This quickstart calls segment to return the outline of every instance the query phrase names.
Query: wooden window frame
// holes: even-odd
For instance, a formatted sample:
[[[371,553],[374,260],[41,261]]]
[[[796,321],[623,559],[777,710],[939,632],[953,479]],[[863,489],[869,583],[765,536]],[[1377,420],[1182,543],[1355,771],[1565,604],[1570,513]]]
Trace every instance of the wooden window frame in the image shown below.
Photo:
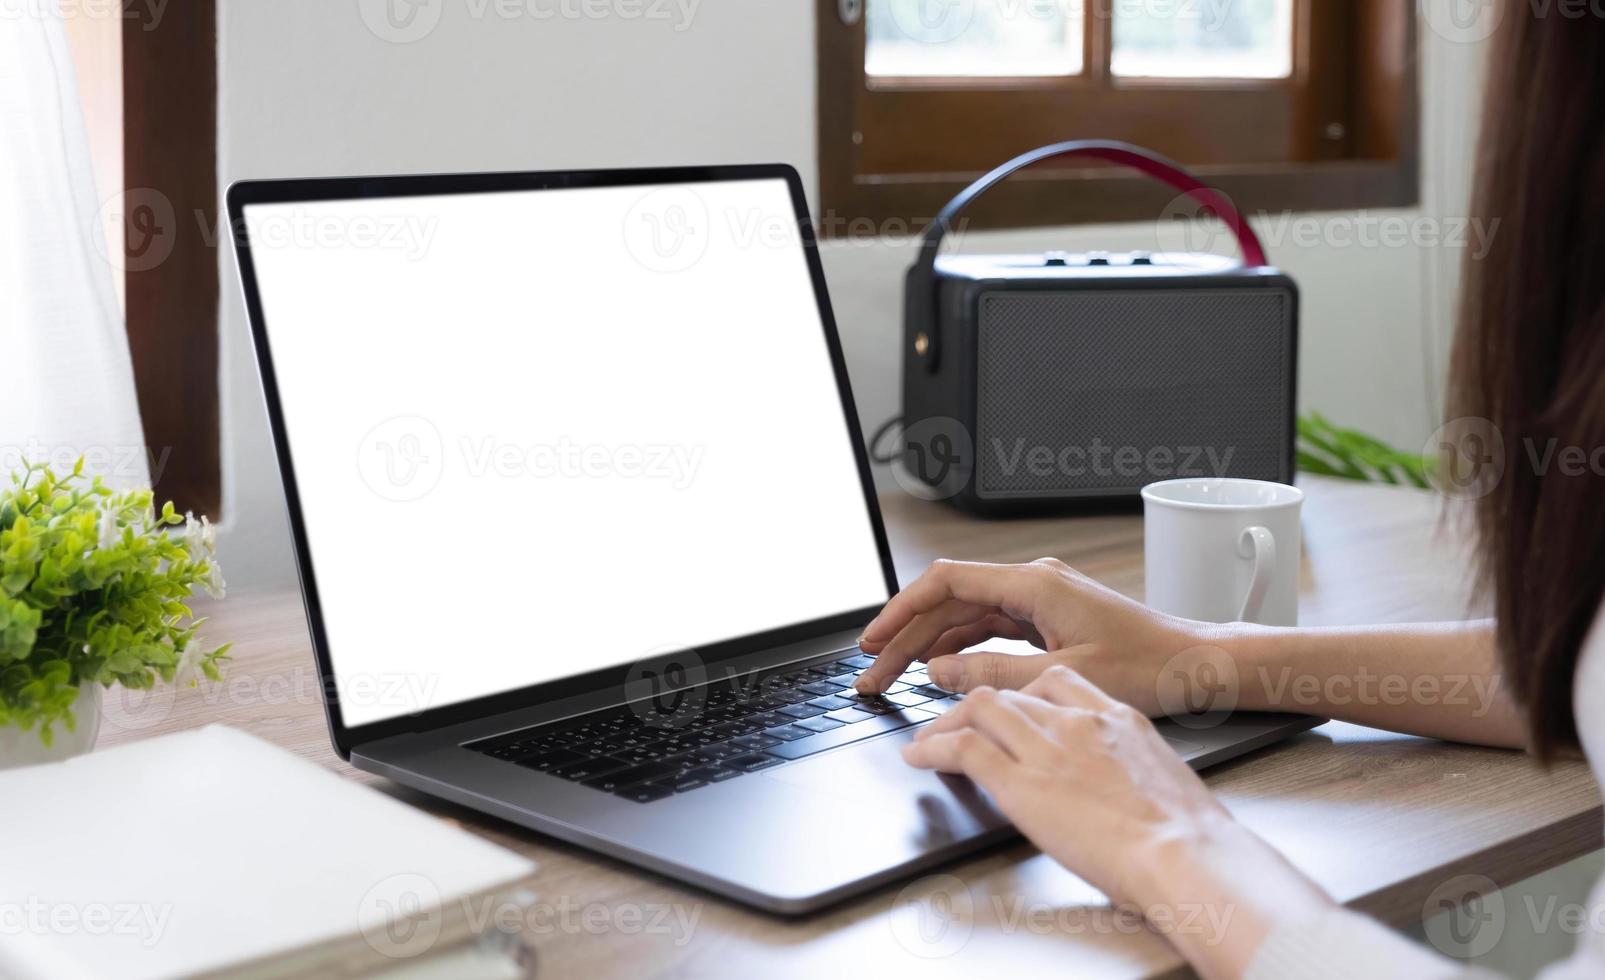
[[[151,25],[131,16],[122,19],[123,188],[129,210],[156,202],[157,234],[167,238],[159,244],[166,256],[154,264],[132,260],[136,250],[149,249],[151,242],[132,240],[142,232],[129,225],[123,244],[129,255],[125,277],[127,329],[139,402],[157,500],[172,500],[179,510],[222,518],[219,374],[219,249],[227,244],[218,216],[217,143],[217,45],[215,0],[192,0]]]
[[[866,17],[862,0],[817,0],[818,123],[821,230],[828,237],[871,223],[929,221],[947,201],[978,175],[1020,152],[1061,139],[1126,138],[1176,158],[1228,195],[1245,212],[1405,207],[1419,203],[1419,74],[1415,6],[1394,0],[1295,0],[1295,71],[1285,80],[1131,80],[1112,78],[1106,68],[1112,28],[1109,0],[1090,0],[1084,74],[1069,78],[867,79],[864,69]],[[1021,227],[1157,218],[1174,194],[1147,181],[1099,166],[1062,167],[1024,174],[990,191],[966,216],[970,227]],[[852,24],[841,13],[855,5],[860,14]],[[1268,130],[1284,151],[1256,135]]]

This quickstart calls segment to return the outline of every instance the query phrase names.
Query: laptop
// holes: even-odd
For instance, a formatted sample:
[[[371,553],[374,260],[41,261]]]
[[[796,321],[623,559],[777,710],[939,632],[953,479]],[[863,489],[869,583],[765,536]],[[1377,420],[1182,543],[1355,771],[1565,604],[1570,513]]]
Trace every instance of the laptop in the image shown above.
[[[883,698],[857,697],[851,684],[870,661],[854,640],[898,586],[800,181],[788,165],[256,181],[231,186],[228,207],[332,741],[342,759],[395,782],[774,913],[806,913],[1015,835],[991,801],[968,780],[910,769],[898,753],[914,731],[958,703],[915,664]],[[1195,767],[1227,759],[1314,725],[1314,719],[1243,715],[1206,728],[1164,723],[1172,745]]]

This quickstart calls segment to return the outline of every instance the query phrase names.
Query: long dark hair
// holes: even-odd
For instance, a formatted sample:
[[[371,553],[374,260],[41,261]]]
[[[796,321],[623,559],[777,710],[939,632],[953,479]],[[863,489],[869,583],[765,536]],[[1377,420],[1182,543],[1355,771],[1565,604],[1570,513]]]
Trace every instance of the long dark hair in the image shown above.
[[[1605,481],[1599,472],[1605,451],[1605,18],[1561,16],[1559,6],[1508,0],[1490,68],[1474,210],[1486,222],[1499,221],[1487,254],[1467,260],[1461,321],[1453,355],[1449,418],[1484,418],[1503,440],[1504,462],[1500,476],[1474,506],[1481,575],[1493,594],[1504,679],[1527,718],[1533,753],[1545,761],[1579,746],[1571,693],[1579,652],[1605,595]]]

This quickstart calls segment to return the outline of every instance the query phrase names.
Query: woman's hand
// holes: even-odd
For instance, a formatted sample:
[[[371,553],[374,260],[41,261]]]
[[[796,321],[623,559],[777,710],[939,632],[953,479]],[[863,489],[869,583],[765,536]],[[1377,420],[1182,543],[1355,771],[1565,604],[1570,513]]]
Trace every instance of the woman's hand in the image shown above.
[[[1055,664],[1019,691],[976,688],[958,705],[924,727],[902,752],[911,765],[968,776],[983,787],[1018,828],[1043,850],[1118,901],[1139,901],[1146,888],[1134,877],[1155,850],[1168,842],[1197,837],[1202,831],[1229,823],[1232,819],[1142,713],[1111,698],[1069,667]]]
[[[1069,667],[1053,665],[1018,692],[979,687],[955,707],[921,729],[902,753],[911,765],[971,777],[1031,842],[1122,905],[1136,910],[1163,928],[1182,954],[1206,977],[1240,976],[1274,923],[1311,919],[1332,906],[1331,900],[1256,836],[1239,825],[1140,712],[1111,698]]]
[[[866,653],[877,655],[877,664],[863,672],[856,686],[863,693],[882,693],[914,660],[929,660],[931,679],[948,690],[967,692],[981,686],[1022,688],[1055,663],[1073,667],[1111,695],[1150,715],[1161,713],[1156,690],[1159,669],[1175,654],[1204,642],[1204,624],[1163,616],[1097,583],[1054,558],[1046,558],[1030,564],[1009,566],[939,561],[889,602],[865,631],[860,644]],[[961,650],[994,638],[1022,639],[1047,652],[1032,657],[981,652],[954,658]]]

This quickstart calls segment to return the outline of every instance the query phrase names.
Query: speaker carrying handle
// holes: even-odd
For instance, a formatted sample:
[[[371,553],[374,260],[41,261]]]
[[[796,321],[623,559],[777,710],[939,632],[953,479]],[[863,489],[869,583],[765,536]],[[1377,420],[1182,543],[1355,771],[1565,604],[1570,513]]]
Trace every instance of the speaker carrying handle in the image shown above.
[[[988,172],[952,199],[933,221],[921,240],[919,254],[908,276],[905,304],[906,332],[915,357],[923,362],[927,372],[935,372],[939,363],[939,333],[934,324],[935,264],[940,246],[957,216],[989,189],[1019,171],[1053,158],[1088,157],[1126,166],[1184,193],[1220,218],[1234,234],[1246,267],[1268,266],[1265,250],[1253,229],[1224,195],[1207,185],[1173,161],[1138,146],[1118,141],[1078,140],[1049,145],[1025,153]]]

